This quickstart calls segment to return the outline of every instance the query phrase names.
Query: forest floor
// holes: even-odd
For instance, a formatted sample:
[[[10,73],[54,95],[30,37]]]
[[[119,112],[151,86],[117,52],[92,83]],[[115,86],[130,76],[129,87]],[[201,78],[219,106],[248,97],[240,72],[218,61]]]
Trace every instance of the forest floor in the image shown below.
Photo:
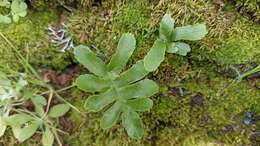
[[[59,119],[60,128],[69,133],[60,136],[64,144],[69,146],[190,146],[225,145],[229,146],[248,145],[260,146],[260,73],[256,73],[239,82],[234,82],[236,77],[260,64],[260,15],[255,15],[241,11],[235,3],[218,0],[106,0],[100,2],[95,2],[87,8],[71,7],[71,11],[61,6],[57,8],[42,9],[30,7],[28,14],[17,23],[13,23],[9,25],[0,25],[0,31],[14,44],[45,79],[57,89],[70,85],[78,75],[88,72],[76,62],[71,50],[64,53],[59,52],[59,48],[53,46],[49,39],[47,30],[48,26],[59,27],[65,24],[76,45],[83,44],[100,51],[107,59],[113,54],[120,36],[127,32],[134,34],[137,40],[137,48],[128,66],[133,64],[147,53],[158,35],[158,26],[164,14],[168,13],[174,18],[176,26],[180,26],[198,23],[205,23],[209,32],[207,36],[201,41],[191,42],[192,51],[185,57],[172,54],[168,54],[159,69],[148,76],[160,85],[160,93],[153,96],[154,106],[150,111],[141,114],[145,127],[144,137],[140,140],[131,140],[120,123],[108,130],[103,130],[99,127],[100,113],[85,113],[84,116],[72,110],[64,117]],[[11,68],[17,71],[22,71],[14,53],[3,39],[0,39],[0,68]],[[61,93],[66,99],[84,112],[83,103],[88,94],[74,88]],[[33,138],[20,145],[12,136],[11,132],[6,132],[9,133],[0,139],[0,145],[6,146],[21,145],[39,145],[37,134]],[[250,122],[246,122],[250,114]]]

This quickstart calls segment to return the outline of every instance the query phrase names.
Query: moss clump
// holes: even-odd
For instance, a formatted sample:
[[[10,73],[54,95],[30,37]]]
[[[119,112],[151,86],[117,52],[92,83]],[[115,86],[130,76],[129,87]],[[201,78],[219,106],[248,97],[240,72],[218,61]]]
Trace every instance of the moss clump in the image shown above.
[[[135,0],[125,3],[118,1],[114,7],[113,20],[113,32],[119,35],[119,36],[124,32],[129,32],[133,33],[138,37],[136,38],[142,42],[146,39],[144,35],[148,35],[152,33],[149,28],[151,10],[152,10],[148,0],[141,1]],[[140,35],[144,39],[140,40]]]
[[[113,35],[111,34],[112,30],[112,12],[111,14],[112,4],[109,2],[103,2],[101,6],[97,6],[93,7],[90,9],[79,9],[74,11],[69,18],[69,28],[71,32],[71,33],[74,37],[79,43],[85,44],[95,49],[95,48],[107,54],[108,50],[114,47],[112,42],[114,41]]]
[[[243,15],[248,16],[250,16],[248,17],[254,21],[259,22],[260,22],[260,0],[236,0],[235,3],[237,8]]]
[[[106,53],[111,54],[115,50],[117,42],[121,34],[128,32],[134,33],[137,37],[138,49],[132,62],[142,58],[151,46],[157,35],[157,30],[161,19],[165,12],[171,14],[176,21],[176,26],[180,26],[204,21],[208,24],[209,33],[207,38],[198,42],[189,42],[192,46],[192,53],[185,57],[169,54],[157,72],[151,73],[149,77],[154,79],[161,85],[161,93],[153,97],[154,105],[153,109],[149,112],[142,114],[145,127],[145,136],[139,141],[130,139],[120,124],[106,131],[102,130],[99,125],[101,114],[95,114],[87,113],[85,117],[75,112],[71,112],[70,118],[73,122],[73,130],[70,135],[66,135],[65,143],[74,146],[82,145],[111,146],[131,146],[136,145],[140,146],[191,145],[218,145],[222,144],[233,145],[249,145],[250,130],[244,128],[243,115],[236,120],[237,115],[250,109],[259,113],[260,92],[245,81],[228,86],[231,80],[225,78],[215,72],[215,64],[222,64],[226,65],[253,62],[259,63],[259,27],[245,19],[239,18],[237,11],[231,10],[218,11],[210,1],[200,0],[165,0],[161,1],[153,0],[141,0],[123,1],[118,0],[113,6],[108,1],[99,6],[88,9],[79,9],[74,11],[70,18],[70,28],[73,35],[78,42],[97,47]],[[23,54],[28,54],[31,64],[59,69],[63,69],[72,62],[69,54],[59,54],[48,42],[45,29],[50,22],[57,20],[57,14],[50,12],[31,13],[17,24],[0,27],[2,32],[18,47]],[[7,46],[6,42],[0,39],[0,63],[4,64],[8,62],[9,66],[19,66],[13,52]],[[72,95],[71,102],[83,111],[82,102],[87,97],[76,89]],[[182,96],[173,93],[173,88],[183,87],[187,92]],[[45,4],[38,1],[40,6]],[[258,124],[256,129],[260,129]]]
[[[260,27],[257,25],[251,22],[246,21],[246,20],[242,18],[235,21],[234,21],[232,26],[231,27],[222,38],[218,39],[216,39],[212,42],[207,42],[210,43],[215,43],[218,45],[213,49],[216,51],[209,52],[205,51],[208,56],[211,56],[208,58],[214,61],[218,64],[224,65],[241,64],[245,64],[254,62],[259,64],[260,62],[260,54],[259,50],[260,42],[260,35],[259,37],[260,31]],[[200,52],[196,51],[196,55]],[[205,50],[201,50],[199,51],[203,51]]]
[[[19,50],[23,55],[28,57],[29,61],[32,65],[52,68],[60,70],[60,69],[64,69],[67,65],[71,64],[70,57],[69,55],[58,52],[56,48],[52,47],[52,46],[48,38],[47,32],[46,30],[49,24],[56,22],[58,18],[54,11],[46,11],[39,13],[29,13],[28,16],[17,23],[13,23],[9,25],[1,25],[0,28],[1,32],[16,46],[20,49]],[[18,61],[13,52],[11,47],[1,38],[0,41],[0,59],[1,63],[6,63],[11,66],[19,66]]]
[[[143,58],[148,51],[152,46],[155,39],[156,39],[156,35],[155,31],[158,29],[156,27],[151,25],[155,22],[154,21],[151,17],[152,11],[153,11],[152,7],[153,7],[155,3],[154,1],[144,0],[140,1],[136,0],[128,1],[127,2],[119,0],[116,0],[115,6],[114,4],[113,7],[113,21],[112,19],[113,26],[112,31],[116,39],[118,40],[123,33],[128,32],[129,32],[135,35],[137,42],[137,48],[131,60],[131,62],[135,62],[138,60]]]
[[[204,21],[208,24],[209,33],[208,37],[199,42],[189,42],[192,46],[192,53],[185,58],[180,56],[169,54],[161,66],[158,72],[155,72],[148,77],[154,79],[161,85],[161,93],[153,98],[154,106],[152,110],[142,115],[145,127],[145,136],[139,142],[128,138],[126,133],[120,124],[109,130],[105,131],[99,127],[100,114],[87,114],[86,118],[82,119],[75,113],[71,114],[71,119],[74,119],[75,127],[73,136],[70,136],[68,143],[72,145],[86,145],[119,146],[123,145],[128,146],[136,145],[140,146],[191,145],[234,145],[249,144],[250,131],[243,132],[240,127],[230,130],[226,130],[229,125],[242,125],[243,115],[239,121],[233,120],[237,115],[246,110],[259,108],[256,103],[260,102],[260,96],[256,89],[244,82],[238,83],[228,87],[231,80],[225,78],[215,72],[215,64],[231,64],[251,62],[258,62],[259,58],[257,48],[259,44],[259,28],[254,24],[245,19],[241,19],[235,10],[222,11],[218,11],[210,1],[199,0],[195,1],[191,0],[165,0],[160,2],[153,0],[146,0],[140,1],[134,0],[132,1],[118,1],[112,8],[112,18],[110,17],[112,28],[107,30],[101,25],[94,25],[103,23],[97,23],[100,13],[78,14],[71,17],[78,16],[77,21],[81,18],[85,18],[85,22],[78,23],[78,30],[74,31],[74,35],[92,33],[99,38],[110,35],[109,39],[102,40],[101,46],[109,49],[108,52],[113,52],[117,40],[120,35],[126,32],[134,33],[137,37],[138,49],[132,62],[141,58],[152,45],[157,36],[157,31],[159,22],[166,11],[172,15],[176,21],[176,26],[180,26]],[[175,87],[182,87],[189,91],[183,96],[172,95],[171,90]],[[82,42],[99,44],[95,39],[86,39]],[[95,29],[89,28],[89,23],[96,26]],[[103,34],[93,33],[97,30],[102,30]],[[90,15],[99,15],[95,19]],[[82,28],[87,28],[81,32]],[[81,96],[78,92],[76,96]],[[244,51],[243,55],[240,51]],[[78,100],[84,100],[84,98]]]
[[[82,144],[110,146],[111,145],[117,146],[124,145],[130,146],[134,145],[147,146],[155,145],[159,146],[172,145],[199,145],[203,143],[216,145],[221,144],[233,145],[248,144],[250,143],[249,137],[251,132],[248,130],[244,131],[243,128],[245,126],[242,121],[244,116],[240,116],[239,120],[235,120],[240,113],[253,108],[256,112],[260,112],[256,103],[260,102],[260,94],[255,89],[251,87],[245,82],[238,83],[228,87],[225,85],[231,82],[214,73],[211,68],[199,68],[195,71],[200,72],[200,76],[196,78],[186,80],[181,83],[174,81],[170,84],[168,89],[161,89],[161,94],[153,98],[154,106],[151,111],[141,115],[145,125],[145,135],[142,140],[136,141],[128,138],[126,133],[121,125],[119,124],[111,129],[104,131],[99,126],[99,121],[102,114],[88,114],[83,120],[80,115],[74,112],[71,117],[75,125],[74,134],[68,138],[68,143],[72,145],[84,145]],[[183,96],[173,95],[172,96],[171,89],[177,85],[186,88],[190,93]],[[228,126],[232,126],[236,125],[234,129],[226,130]],[[77,96],[81,96],[81,93],[77,92]],[[78,99],[78,101],[85,100],[82,98]]]
[[[228,87],[224,93],[223,90],[230,81],[215,73],[214,68],[214,64],[208,64],[215,61],[218,64],[230,64],[246,62],[257,61],[258,31],[257,25],[253,25],[245,19],[236,18],[236,12],[230,12],[230,11],[218,13],[210,2],[206,1],[193,1],[189,0],[181,1],[162,1],[162,3],[148,1],[130,1],[123,3],[118,3],[113,8],[112,35],[117,36],[125,32],[131,32],[138,36],[137,40],[139,49],[136,53],[141,54],[151,47],[153,41],[156,37],[156,30],[161,17],[167,11],[175,17],[176,25],[189,24],[193,24],[196,22],[206,21],[210,30],[209,36],[200,42],[192,43],[193,51],[188,58],[185,58],[174,55],[169,55],[160,68],[160,70],[149,77],[156,79],[162,85],[161,94],[153,98],[154,106],[151,111],[142,115],[146,128],[144,138],[140,141],[135,141],[128,138],[123,128],[119,125],[107,131],[103,131],[99,127],[98,121],[101,115],[95,114],[88,114],[84,122],[78,118],[77,123],[82,123],[84,126],[75,129],[75,133],[79,129],[81,130],[71,138],[73,145],[80,145],[84,144],[95,145],[113,145],[117,146],[122,145],[135,145],[146,146],[155,145],[159,146],[170,145],[187,145],[218,144],[237,145],[249,143],[249,132],[242,133],[240,128],[227,131],[223,130],[229,125],[234,123],[241,124],[233,120],[236,115],[250,108],[257,109],[258,106],[255,103],[259,102],[259,93],[245,82]],[[173,96],[168,93],[171,88],[177,86],[185,87],[191,93],[181,97]],[[238,46],[243,46],[245,53],[239,54],[242,49]],[[106,48],[108,42],[104,42]],[[135,56],[136,60],[140,56]],[[71,115],[73,120],[75,115]],[[246,39],[243,41],[238,41],[242,39]],[[228,16],[232,16],[230,20]],[[224,56],[220,56],[221,52]]]
[[[209,34],[202,41],[196,42],[189,42],[192,47],[192,51],[189,58],[193,60],[215,62],[216,64],[227,65],[245,63],[255,62],[259,63],[259,39],[260,28],[258,25],[251,22],[246,19],[241,18],[241,17],[234,8],[228,9],[227,8],[219,9],[213,2],[200,0],[196,1],[186,0],[182,1],[170,0],[162,1],[153,7],[155,9],[151,11],[151,17],[153,18],[149,20],[158,23],[166,11],[176,20],[175,25],[180,26],[189,24],[193,24],[201,22],[205,22],[208,26]],[[226,8],[230,5],[226,4]]]

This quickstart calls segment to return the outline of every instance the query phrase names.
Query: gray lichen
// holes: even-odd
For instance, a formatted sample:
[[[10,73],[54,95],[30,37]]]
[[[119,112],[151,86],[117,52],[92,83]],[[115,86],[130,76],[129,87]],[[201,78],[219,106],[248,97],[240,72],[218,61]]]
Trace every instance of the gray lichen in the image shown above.
[[[74,45],[72,37],[71,37],[66,29],[66,25],[64,24],[63,23],[61,28],[56,28],[52,26],[49,26],[48,29],[48,34],[51,42],[55,47],[59,48],[60,53],[61,52],[65,52],[72,49],[73,47],[74,49]]]

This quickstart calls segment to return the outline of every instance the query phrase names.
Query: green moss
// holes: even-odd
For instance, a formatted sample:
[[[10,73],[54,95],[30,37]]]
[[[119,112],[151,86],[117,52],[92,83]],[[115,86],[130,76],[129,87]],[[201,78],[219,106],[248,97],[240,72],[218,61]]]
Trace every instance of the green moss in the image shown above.
[[[68,138],[68,143],[72,145],[81,145],[85,144],[106,146],[111,145],[117,146],[124,145],[131,146],[135,145],[146,146],[155,145],[159,146],[170,145],[185,145],[189,146],[194,145],[199,145],[202,143],[215,145],[222,143],[228,145],[232,145],[249,144],[249,131],[242,133],[240,128],[236,128],[230,131],[224,131],[225,127],[229,125],[243,125],[243,116],[239,116],[239,120],[235,120],[235,117],[241,113],[252,109],[258,112],[260,110],[257,105],[260,101],[260,93],[245,81],[228,86],[232,80],[228,80],[215,73],[213,68],[209,65],[202,68],[197,66],[193,70],[194,74],[197,74],[192,79],[188,77],[181,82],[174,80],[168,85],[170,87],[166,90],[162,82],[160,85],[161,87],[161,93],[155,97],[153,97],[154,105],[151,111],[141,115],[145,125],[145,135],[142,140],[136,141],[128,138],[126,133],[120,124],[108,130],[101,130],[99,126],[99,121],[102,115],[102,114],[89,113],[83,119],[81,115],[72,112],[71,119],[75,125],[73,135]],[[177,86],[183,87],[189,90],[189,94],[180,97],[169,94],[170,89]],[[201,105],[192,103],[193,98],[198,94],[202,96],[203,101]],[[78,92],[74,92],[74,96],[80,97],[75,100],[80,101],[85,100],[84,94]],[[82,102],[77,102],[76,105],[82,105]]]
[[[209,59],[213,60],[214,61],[218,64],[226,65],[239,64],[245,64],[254,62],[256,63],[260,63],[260,54],[259,50],[260,42],[260,35],[259,37],[260,31],[260,27],[257,25],[251,22],[246,21],[246,20],[242,18],[235,21],[234,21],[232,26],[231,27],[226,33],[226,35],[221,38],[213,40],[213,42],[208,42],[211,43],[216,43],[217,45],[212,52],[205,53],[206,56],[206,54],[211,57]],[[195,51],[196,53],[194,56],[198,54],[200,52]],[[203,51],[205,50],[200,50]]]
[[[145,136],[139,142],[128,138],[126,133],[120,124],[106,131],[100,129],[99,122],[102,114],[96,114],[88,113],[83,120],[79,114],[72,113],[71,118],[75,123],[73,135],[68,138],[68,143],[72,145],[122,146],[120,145],[131,146],[135,145],[142,146],[148,146],[155,145],[159,146],[172,145],[216,145],[220,144],[227,145],[232,145],[249,144],[249,132],[242,133],[239,128],[229,131],[222,132],[224,128],[230,124],[243,125],[241,121],[244,116],[240,117],[240,122],[233,119],[239,114],[250,109],[257,110],[260,96],[257,90],[244,81],[232,85],[227,88],[231,80],[225,78],[215,72],[215,66],[219,64],[223,64],[227,65],[240,63],[257,62],[259,61],[257,46],[259,46],[259,27],[245,19],[239,18],[237,12],[232,9],[228,11],[218,12],[213,4],[209,1],[200,0],[196,1],[188,0],[181,1],[175,0],[171,1],[165,0],[160,2],[151,0],[135,1],[119,1],[112,8],[112,16],[108,20],[112,28],[103,26],[103,22],[98,21],[100,17],[101,12],[97,10],[93,11],[88,11],[84,14],[76,13],[71,18],[78,21],[84,18],[78,25],[71,25],[78,31],[74,31],[74,36],[89,33],[89,38],[82,41],[87,44],[95,43],[102,48],[106,48],[105,52],[112,54],[120,35],[126,32],[134,33],[137,38],[137,50],[130,64],[143,57],[152,45],[157,36],[158,24],[165,12],[170,13],[176,21],[176,26],[206,22],[208,26],[209,32],[208,36],[201,41],[195,42],[189,42],[192,46],[192,53],[186,57],[168,54],[165,60],[158,71],[150,74],[149,78],[156,80],[160,84],[161,92],[157,96],[153,97],[154,105],[153,109],[149,112],[142,114],[142,118],[145,126]],[[169,94],[171,88],[176,86],[185,88],[190,92],[186,96],[179,97]],[[203,104],[199,106],[191,102],[196,95],[202,96]],[[78,93],[74,95],[82,97],[82,95]],[[86,99],[84,98],[76,99],[81,101]],[[92,24],[96,26],[93,30]]]
[[[125,2],[118,0],[114,6],[113,9],[113,32],[115,36],[116,36],[118,40],[122,34],[126,32],[129,32],[135,35],[137,42],[137,48],[134,55],[133,60],[134,62],[142,58],[146,54],[156,38],[156,33],[154,32],[158,29],[156,27],[151,25],[155,22],[154,21],[151,17],[151,16],[153,9],[152,9],[154,2],[152,2],[148,0],[141,0],[143,1],[134,0]]]
[[[106,1],[104,2],[103,2],[101,6],[94,7],[86,9],[85,8],[76,10],[74,11],[73,12],[69,18],[69,28],[71,33],[75,39],[78,43],[84,44],[92,48],[93,49],[95,48],[101,51],[106,54],[106,55],[111,53],[110,49],[115,47],[116,42],[113,34],[111,34],[112,30],[112,17],[111,13],[112,5],[110,2]]]
[[[253,20],[253,21],[260,22],[260,0],[236,0],[236,2],[235,0],[236,6],[243,15],[248,16],[249,16],[249,18]]]
[[[150,17],[151,9],[149,5],[149,1],[148,0],[140,1],[134,0],[126,3],[120,2],[120,1],[114,6],[113,23],[113,31],[117,34],[121,35],[123,31],[124,32],[129,32],[134,33],[137,37],[140,36],[145,33],[146,35],[153,32],[147,31],[149,28],[149,21]],[[142,41],[144,40],[139,40]]]
[[[215,66],[221,64],[227,65],[254,62],[259,63],[259,26],[245,19],[241,18],[234,9],[219,12],[211,1],[199,0],[195,1],[191,0],[165,0],[159,2],[155,0],[135,0],[131,1],[118,1],[112,6],[110,2],[105,2],[100,6],[89,9],[79,9],[74,11],[70,17],[70,29],[76,41],[90,46],[93,45],[109,55],[113,53],[120,35],[126,32],[134,33],[137,38],[137,50],[130,64],[143,57],[152,45],[157,36],[157,31],[161,18],[166,12],[171,14],[176,21],[176,26],[206,22],[209,30],[208,36],[200,42],[188,42],[192,47],[192,52],[186,58],[177,55],[167,54],[165,60],[158,71],[150,74],[149,78],[156,80],[161,88],[161,93],[153,97],[154,107],[150,112],[143,113],[142,117],[145,127],[145,136],[139,141],[133,140],[128,137],[121,123],[108,130],[102,130],[98,124],[102,114],[86,113],[84,116],[74,111],[70,112],[70,118],[73,123],[73,129],[69,135],[65,135],[65,143],[74,146],[84,145],[97,146],[149,146],[182,145],[186,146],[217,145],[249,145],[249,129],[242,133],[240,128],[244,126],[242,122],[243,115],[236,120],[237,115],[249,110],[259,112],[260,92],[245,81],[231,85],[232,80],[223,77],[215,72]],[[2,31],[24,54],[28,54],[30,62],[34,65],[62,69],[71,63],[69,54],[60,54],[48,43],[45,30],[46,26],[57,19],[55,12],[43,12],[39,13],[31,13],[17,24],[0,27]],[[4,41],[0,38],[0,63],[7,64],[11,66],[19,66],[11,50]],[[84,112],[83,104],[87,95],[73,89],[70,101]],[[184,96],[173,96],[169,91],[174,87],[183,87],[190,92]],[[194,98],[199,95],[201,103],[193,103]],[[225,130],[228,125],[236,125],[233,130]]]
[[[47,67],[58,69],[64,69],[67,65],[71,64],[70,57],[69,55],[57,52],[57,49],[52,46],[48,39],[48,36],[46,30],[49,24],[56,22],[58,18],[54,11],[44,11],[46,12],[36,13],[32,12],[26,17],[22,19],[17,23],[13,23],[9,25],[4,25],[0,26],[1,31],[13,44],[19,48],[19,50],[23,55],[28,57],[29,61],[32,65],[38,66]],[[12,49],[1,37],[0,42],[0,48],[1,52],[0,53],[0,63],[6,63],[11,66],[20,66],[17,59],[12,51]]]

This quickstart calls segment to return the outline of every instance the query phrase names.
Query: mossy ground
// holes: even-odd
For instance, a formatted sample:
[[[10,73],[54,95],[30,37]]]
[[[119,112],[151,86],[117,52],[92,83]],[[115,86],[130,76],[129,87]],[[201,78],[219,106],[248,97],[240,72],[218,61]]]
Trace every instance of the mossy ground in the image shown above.
[[[145,136],[139,141],[130,139],[120,124],[106,131],[100,129],[99,122],[101,114],[87,113],[84,117],[73,110],[69,114],[69,118],[72,122],[73,127],[69,135],[65,135],[65,143],[75,146],[87,145],[92,146],[172,146],[180,145],[189,146],[196,145],[200,146],[209,145],[250,145],[254,142],[250,138],[251,133],[260,128],[260,123],[256,123],[256,127],[244,124],[243,119],[246,112],[254,111],[260,115],[260,93],[258,88],[253,85],[260,80],[247,81],[231,84],[233,80],[224,76],[216,71],[218,66],[227,66],[237,64],[260,63],[260,25],[240,14],[234,6],[229,3],[221,4],[205,0],[130,0],[116,0],[112,2],[108,0],[90,8],[74,10],[72,14],[66,13],[71,34],[77,44],[82,43],[99,49],[109,58],[114,51],[118,40],[123,33],[128,32],[133,33],[137,40],[137,49],[128,66],[145,56],[158,34],[158,28],[160,20],[165,13],[171,14],[176,22],[175,26],[205,22],[208,27],[209,33],[204,40],[196,42],[190,42],[193,51],[186,57],[168,54],[166,59],[158,70],[148,76],[160,85],[160,93],[152,98],[154,102],[154,106],[151,111],[141,115],[145,126]],[[48,24],[57,23],[60,19],[56,10],[31,12],[17,24],[13,24],[9,26],[0,26],[1,30],[12,43],[20,48],[24,55],[28,55],[29,61],[37,68],[51,68],[61,71],[74,62],[70,53],[59,53],[49,42],[45,30]],[[0,63],[19,68],[18,63],[12,51],[4,41],[0,38]],[[73,88],[69,100],[83,110],[83,102],[87,95]],[[182,96],[175,92],[181,89],[185,91]]]

